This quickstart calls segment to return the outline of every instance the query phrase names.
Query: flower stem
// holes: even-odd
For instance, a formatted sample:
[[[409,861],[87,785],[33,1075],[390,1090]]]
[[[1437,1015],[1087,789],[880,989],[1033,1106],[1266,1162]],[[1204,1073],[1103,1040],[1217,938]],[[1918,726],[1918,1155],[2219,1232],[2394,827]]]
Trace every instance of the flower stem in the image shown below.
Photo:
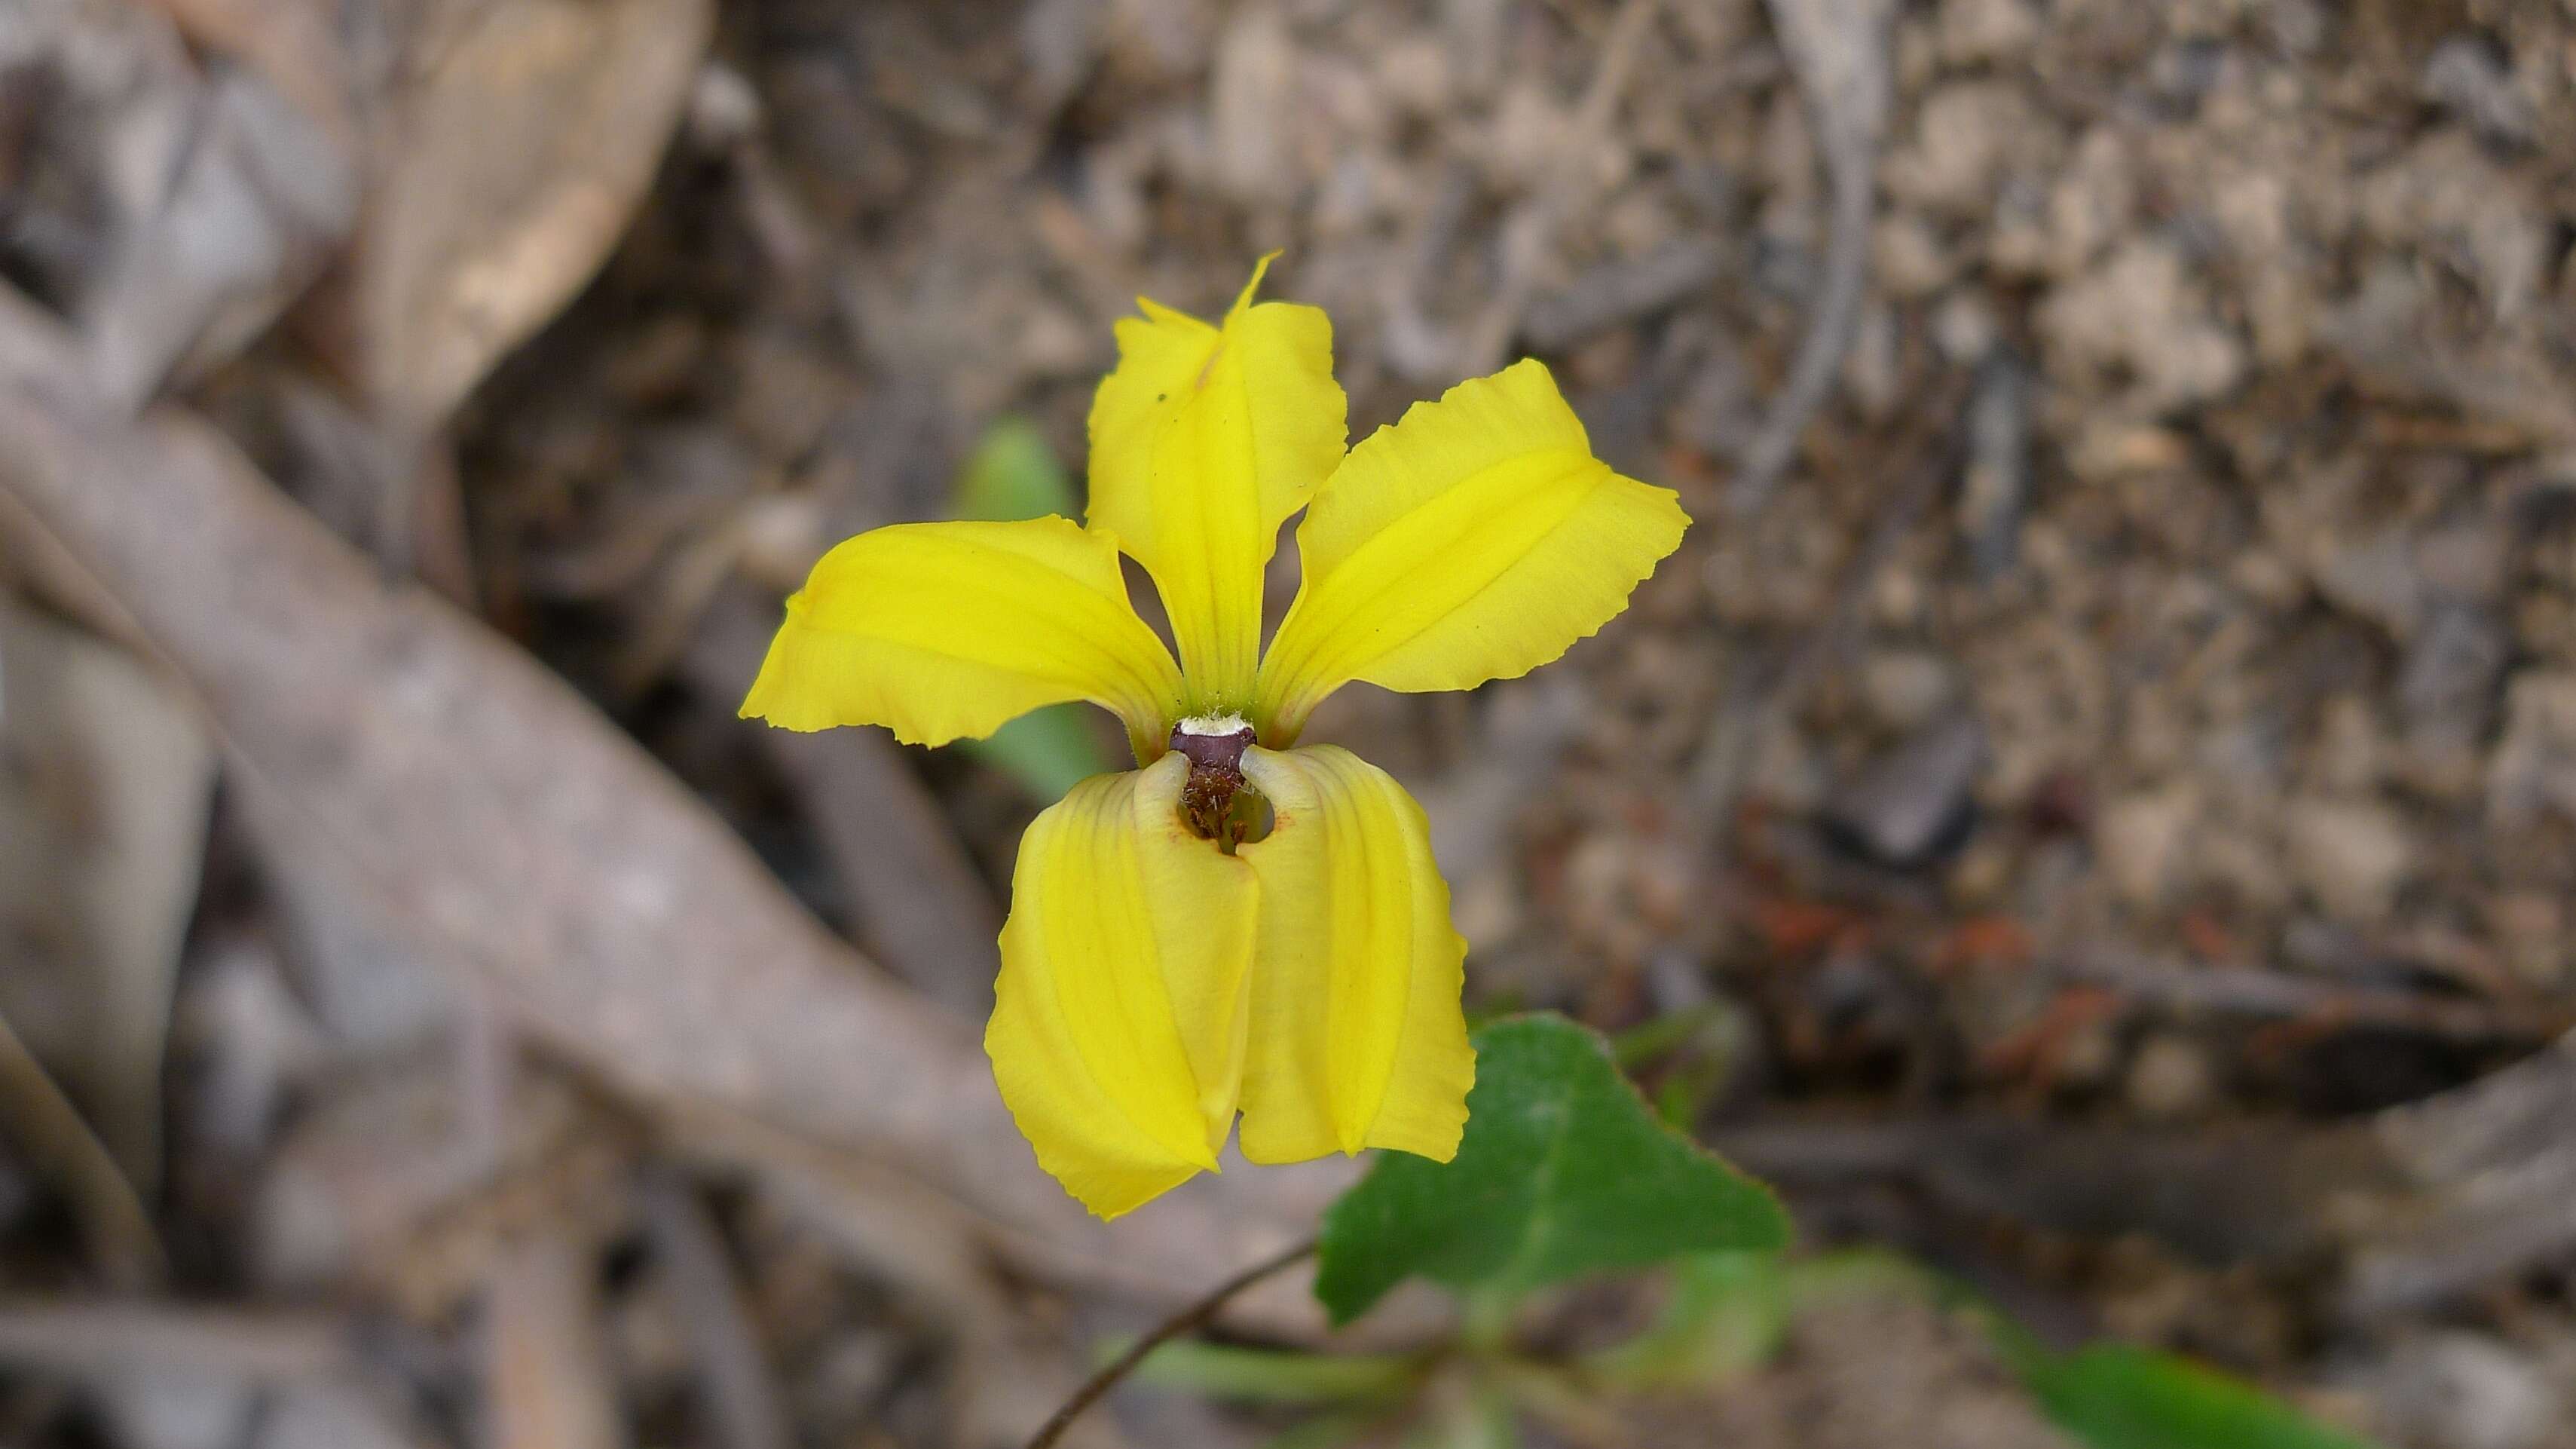
[[[1318,1243],[1310,1238],[1249,1267],[1218,1286],[1206,1296],[1163,1321],[1084,1383],[1029,1441],[1026,1449],[1051,1449],[1080,1414],[1131,1374],[1156,1347],[1175,1337],[1207,1326],[1232,1297],[1274,1274],[1300,1262],[1315,1252]]]

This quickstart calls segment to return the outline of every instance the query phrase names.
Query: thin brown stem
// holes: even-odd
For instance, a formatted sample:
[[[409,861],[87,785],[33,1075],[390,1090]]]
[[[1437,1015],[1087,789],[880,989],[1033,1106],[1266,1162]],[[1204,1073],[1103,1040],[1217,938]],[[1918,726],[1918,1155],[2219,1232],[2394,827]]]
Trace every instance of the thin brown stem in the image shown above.
[[[1028,1442],[1027,1449],[1051,1449],[1081,1413],[1132,1373],[1157,1347],[1174,1338],[1207,1326],[1235,1295],[1314,1254],[1318,1242],[1310,1238],[1240,1271],[1204,1297],[1163,1321],[1083,1384]]]

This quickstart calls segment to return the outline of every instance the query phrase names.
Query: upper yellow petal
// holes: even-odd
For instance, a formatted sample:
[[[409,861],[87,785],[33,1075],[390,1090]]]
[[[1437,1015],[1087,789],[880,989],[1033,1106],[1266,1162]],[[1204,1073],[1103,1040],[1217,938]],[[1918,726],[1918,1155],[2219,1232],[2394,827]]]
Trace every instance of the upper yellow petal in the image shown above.
[[[1120,713],[1134,737],[1158,743],[1179,700],[1179,678],[1169,652],[1128,602],[1115,540],[1056,516],[1024,521],[905,524],[881,528],[844,541],[825,554],[795,595],[740,713],[798,731],[862,724],[886,725],[907,743],[930,744],[988,734],[1011,718],[1041,705],[1086,698]]]
[[[1097,392],[1090,418],[1089,520],[1111,530],[1154,579],[1172,624],[1195,710],[1245,709],[1250,703],[1259,647],[1263,573],[1282,523],[1304,504],[1343,455],[1347,400],[1331,373],[1331,322],[1319,308],[1251,300],[1270,259],[1265,257],[1219,327],[1140,298],[1143,315],[1116,324],[1120,363]]]
[[[1297,533],[1304,582],[1262,665],[1258,708],[1268,742],[1292,742],[1314,705],[1354,678],[1400,691],[1466,689],[1546,664],[1620,612],[1637,584],[1676,548],[1688,522],[1675,493],[1621,476],[1591,454],[1584,429],[1541,363],[1524,361],[1415,407],[1355,447],[1318,494]]]
[[[1023,837],[1001,947],[1003,963],[985,1042],[1002,1096],[1045,1170],[1095,1214],[1116,1217],[1202,1170],[1211,1170],[1233,1121],[1244,1074],[1257,885],[1245,860],[1222,854],[1182,824],[1178,797],[1188,764],[1176,753],[1143,770],[1088,780],[1036,818]]]
[[[1457,1151],[1475,1068],[1461,1009],[1464,943],[1451,926],[1448,891],[1432,858],[1424,812],[1392,777],[1343,749],[1325,746],[1282,752],[1248,749],[1242,768],[1276,812],[1269,836],[1239,848],[1261,885],[1261,911],[1251,994],[1251,1054],[1243,1086],[1242,1149],[1256,1163],[1288,1162],[1369,1147],[1400,1149],[1445,1161]]]

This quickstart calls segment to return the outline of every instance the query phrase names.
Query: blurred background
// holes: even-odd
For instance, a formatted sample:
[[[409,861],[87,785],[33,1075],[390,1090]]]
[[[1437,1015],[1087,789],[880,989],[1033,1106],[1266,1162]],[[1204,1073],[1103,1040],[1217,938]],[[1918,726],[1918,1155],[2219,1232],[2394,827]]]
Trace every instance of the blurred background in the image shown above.
[[[1355,438],[1464,377],[1542,356],[1621,470],[1680,490],[1697,526],[1619,621],[1541,674],[1462,697],[1344,691],[1310,731],[1389,766],[1430,809],[1480,1012],[1549,1006],[1604,1029],[1665,1111],[1784,1191],[1810,1244],[1888,1244],[1975,1284],[2055,1343],[2106,1334],[2198,1355],[2394,1447],[2576,1446],[2576,926],[2576,13],[2555,0],[1028,0],[0,0],[0,1387],[0,1444],[131,1449],[991,1446],[1021,1440],[1122,1334],[1305,1232],[1349,1167],[1226,1173],[1104,1230],[1042,1177],[999,1108],[976,1043],[1018,830],[1069,781],[1121,761],[1103,720],[1050,712],[977,749],[906,751],[876,731],[789,738],[734,718],[784,593],[835,539],[893,520],[1079,511],[1085,409],[1135,295],[1209,314],[1277,247],[1269,294],[1329,309]],[[1896,1301],[1821,1316],[1722,1393],[1610,1406],[1599,1444],[2060,1445],[1957,1326]],[[1069,1443],[1252,1446],[1287,1422],[1135,1387]],[[1320,1344],[1320,1318],[1285,1279],[1225,1320],[1247,1341]],[[1575,1324],[1647,1312],[1651,1281],[1576,1294]],[[1395,1304],[1344,1341],[1403,1343],[1425,1320]]]

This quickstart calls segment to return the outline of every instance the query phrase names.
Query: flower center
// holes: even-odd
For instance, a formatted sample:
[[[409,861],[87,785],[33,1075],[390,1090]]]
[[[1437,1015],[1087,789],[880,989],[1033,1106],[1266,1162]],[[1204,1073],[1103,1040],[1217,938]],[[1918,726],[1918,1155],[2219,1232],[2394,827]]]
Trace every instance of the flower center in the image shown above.
[[[1222,853],[1233,854],[1238,844],[1263,838],[1268,832],[1272,814],[1266,801],[1248,784],[1241,768],[1244,753],[1255,741],[1256,729],[1238,713],[1184,717],[1173,727],[1168,746],[1189,760],[1190,770],[1179,797],[1182,815],[1196,835],[1215,842]]]

